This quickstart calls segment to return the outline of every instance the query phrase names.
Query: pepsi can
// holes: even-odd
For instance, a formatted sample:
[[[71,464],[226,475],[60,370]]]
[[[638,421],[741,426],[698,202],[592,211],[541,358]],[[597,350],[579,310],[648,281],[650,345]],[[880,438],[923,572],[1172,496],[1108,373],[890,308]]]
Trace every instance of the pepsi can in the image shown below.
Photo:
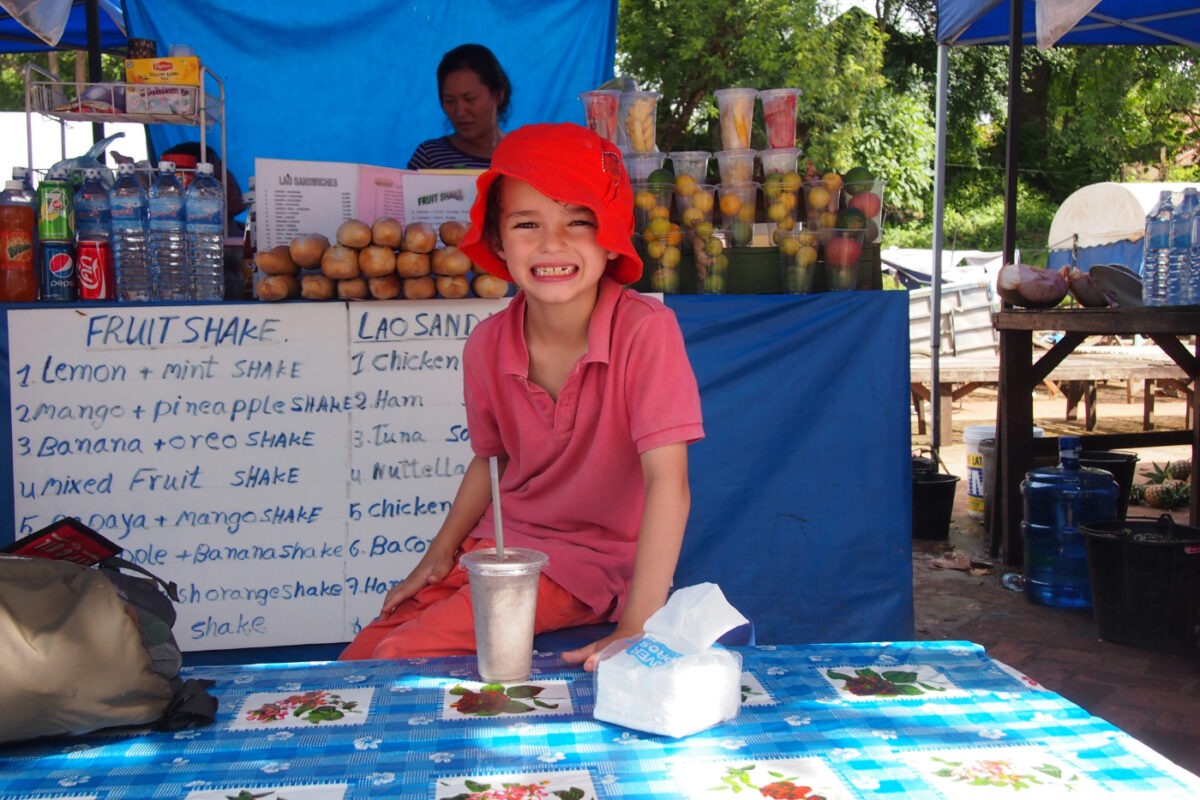
[[[60,301],[67,302],[76,300],[77,294],[74,246],[71,242],[50,242],[42,241],[40,245],[40,273],[39,278],[41,301]]]
[[[78,295],[79,300],[114,300],[116,296],[116,284],[113,254],[110,242],[106,240],[80,240],[76,247],[76,260]]]

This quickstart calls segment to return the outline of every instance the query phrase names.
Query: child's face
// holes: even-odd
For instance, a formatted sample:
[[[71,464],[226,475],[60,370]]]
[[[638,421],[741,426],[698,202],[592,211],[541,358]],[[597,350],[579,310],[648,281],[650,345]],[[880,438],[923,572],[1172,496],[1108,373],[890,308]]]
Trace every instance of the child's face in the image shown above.
[[[593,290],[606,270],[609,261],[618,257],[618,253],[611,253],[596,242],[597,224],[595,214],[587,207],[562,203],[546,196],[525,181],[505,176],[502,187],[499,221],[500,246],[496,255],[505,260],[514,281],[534,301],[562,303]]]

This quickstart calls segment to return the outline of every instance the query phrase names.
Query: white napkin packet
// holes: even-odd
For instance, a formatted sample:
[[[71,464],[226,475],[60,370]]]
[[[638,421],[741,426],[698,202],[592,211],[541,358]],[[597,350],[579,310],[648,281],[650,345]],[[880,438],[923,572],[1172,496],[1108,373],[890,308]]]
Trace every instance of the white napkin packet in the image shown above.
[[[748,621],[728,603],[717,584],[703,583],[675,591],[664,606],[646,621],[644,636],[613,643],[602,651],[595,673],[595,719],[651,733],[679,737],[690,735],[736,717],[741,703],[741,655],[715,644],[718,637]]]

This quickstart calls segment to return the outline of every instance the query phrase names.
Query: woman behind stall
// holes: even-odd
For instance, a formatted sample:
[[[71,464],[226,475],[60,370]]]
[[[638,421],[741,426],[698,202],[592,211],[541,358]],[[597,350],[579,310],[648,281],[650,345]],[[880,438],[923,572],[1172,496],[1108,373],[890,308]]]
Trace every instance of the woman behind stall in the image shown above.
[[[480,44],[463,44],[445,53],[437,69],[438,92],[442,109],[454,129],[452,134],[425,141],[417,147],[407,165],[409,169],[485,169],[490,166],[492,153],[504,134],[500,128],[500,121],[506,118],[511,99],[511,85],[507,75],[490,49]]]

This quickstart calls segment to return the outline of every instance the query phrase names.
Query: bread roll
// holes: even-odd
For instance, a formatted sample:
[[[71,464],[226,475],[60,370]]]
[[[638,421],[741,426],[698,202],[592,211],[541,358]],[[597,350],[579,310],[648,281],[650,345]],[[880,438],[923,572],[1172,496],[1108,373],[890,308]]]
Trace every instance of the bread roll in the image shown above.
[[[380,217],[372,224],[372,243],[378,245],[396,249],[401,246],[404,229],[402,223],[392,217]]]
[[[466,277],[461,275],[440,275],[435,278],[436,289],[439,296],[448,299],[459,299],[464,297],[468,294],[469,288],[469,284]]]
[[[505,297],[508,293],[510,285],[507,281],[489,273],[480,273],[474,277],[471,286],[473,292],[477,297],[494,299]]]
[[[360,273],[358,262],[358,254],[355,249],[341,245],[333,245],[326,250],[320,262],[322,273],[335,280],[346,280],[359,277]]]
[[[423,222],[408,223],[405,228],[401,246],[403,250],[419,253],[429,253],[434,249],[437,243],[437,233],[429,223]]]
[[[443,244],[447,246],[458,246],[465,236],[467,230],[468,224],[457,220],[450,220],[442,223],[439,229],[439,235]]]
[[[436,285],[434,279],[428,276],[413,278],[407,278],[403,280],[403,294],[406,299],[418,300],[431,299],[436,296]]]
[[[361,274],[365,277],[369,278],[385,276],[396,272],[396,256],[391,248],[378,245],[369,245],[358,252],[358,263]]]
[[[265,251],[260,251],[254,256],[255,263],[259,271],[266,275],[297,275],[300,267],[291,258],[289,245],[280,245]]]
[[[337,281],[337,294],[339,299],[368,299],[370,295],[367,280],[361,277],[358,277],[349,279]]]
[[[255,291],[260,300],[271,302],[285,300],[298,297],[300,292],[299,280],[293,275],[270,275],[263,278],[256,284]]]
[[[315,273],[301,275],[300,282],[300,296],[305,299],[322,301],[332,299],[336,294],[336,288],[334,280],[322,274]]]
[[[402,279],[394,272],[388,275],[368,278],[367,282],[370,295],[375,299],[384,300],[393,299],[399,296],[402,290]]]
[[[470,271],[473,262],[456,246],[451,245],[435,249],[431,255],[431,270],[435,275],[452,276],[461,276]]]
[[[328,238],[321,234],[305,234],[292,239],[289,248],[291,258],[295,264],[303,268],[311,268],[319,266],[325,251],[330,245]]]
[[[371,228],[366,223],[356,219],[348,219],[338,227],[336,234],[337,243],[348,247],[361,248],[371,245],[372,237]]]
[[[402,278],[416,278],[428,275],[431,269],[430,256],[425,254],[402,251],[396,255],[396,271]]]

